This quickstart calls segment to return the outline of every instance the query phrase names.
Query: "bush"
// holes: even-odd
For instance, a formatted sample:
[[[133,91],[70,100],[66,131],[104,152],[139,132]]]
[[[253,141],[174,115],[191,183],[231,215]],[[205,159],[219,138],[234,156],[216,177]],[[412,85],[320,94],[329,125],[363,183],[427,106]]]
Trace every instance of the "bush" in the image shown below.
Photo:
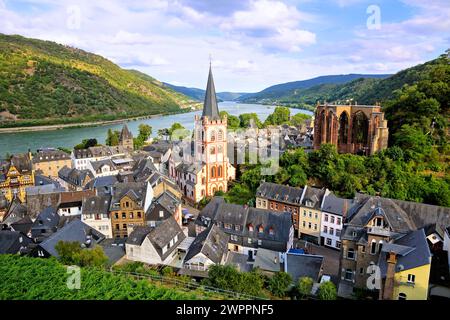
[[[337,296],[337,291],[336,286],[330,281],[328,281],[321,284],[318,291],[318,296],[320,300],[336,300]]]
[[[100,246],[96,246],[91,249],[82,249],[80,243],[76,241],[70,242],[59,241],[55,247],[56,251],[58,252],[60,261],[64,264],[74,264],[80,266],[87,266],[104,267],[108,262],[108,258],[105,254],[103,250]]]
[[[289,273],[283,272],[278,272],[271,278],[270,278],[268,286],[269,291],[276,296],[281,297],[282,297],[286,295],[287,291],[292,283],[292,278]]]
[[[299,294],[302,298],[309,296],[313,287],[314,280],[312,278],[308,277],[301,277],[298,281],[296,288]]]

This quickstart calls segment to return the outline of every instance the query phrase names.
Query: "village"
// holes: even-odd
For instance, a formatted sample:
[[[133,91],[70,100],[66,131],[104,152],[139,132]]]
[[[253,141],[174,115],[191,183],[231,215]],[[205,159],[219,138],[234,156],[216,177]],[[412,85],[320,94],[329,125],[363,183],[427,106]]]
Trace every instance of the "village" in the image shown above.
[[[340,153],[371,155],[387,147],[388,127],[380,106],[321,104],[317,106],[314,119],[305,121],[301,126],[278,125],[264,132],[251,124],[243,136],[228,131],[227,120],[219,112],[212,72],[210,67],[202,115],[194,118],[195,127],[188,145],[168,134],[136,150],[133,135],[125,124],[120,132],[118,146],[95,145],[67,152],[51,147],[14,155],[0,164],[0,254],[16,254],[38,258],[60,257],[60,244],[77,242],[83,251],[101,247],[111,266],[137,262],[160,268],[170,267],[173,272],[199,282],[208,277],[208,271],[214,266],[232,266],[239,272],[258,270],[269,278],[288,273],[290,287],[305,279],[311,279],[310,296],[315,298],[323,285],[333,284],[336,297],[352,299],[359,296],[390,300],[422,300],[450,296],[450,208],[359,193],[350,199],[338,196],[331,190],[307,184],[297,187],[261,180],[252,203],[240,204],[230,203],[225,196],[236,179],[238,165],[245,163],[247,149],[262,155],[270,152],[269,158],[300,148],[307,152],[319,149],[324,144],[333,144]]]

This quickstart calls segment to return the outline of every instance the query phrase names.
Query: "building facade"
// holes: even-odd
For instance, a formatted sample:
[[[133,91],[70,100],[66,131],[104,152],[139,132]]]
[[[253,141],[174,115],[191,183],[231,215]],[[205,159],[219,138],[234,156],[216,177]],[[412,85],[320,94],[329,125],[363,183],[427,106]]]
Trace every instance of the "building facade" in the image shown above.
[[[320,242],[320,235],[322,215],[322,209],[323,201],[325,197],[326,190],[308,186],[305,186],[303,195],[300,203],[299,222],[299,227],[298,229],[300,238],[314,243],[319,244]]]
[[[32,164],[32,158],[31,153],[27,153],[23,154],[19,154],[12,156],[8,163],[0,170],[0,191],[10,203],[14,197],[18,197],[22,203],[26,201],[26,188],[34,185],[34,172]]]
[[[388,132],[387,121],[384,117],[381,106],[377,105],[373,106],[361,105],[338,105],[325,104],[317,106],[315,113],[314,130],[314,149],[319,149],[321,144],[328,143],[335,145],[339,153],[347,153],[371,155],[378,151],[385,149],[388,143]]]
[[[191,150],[183,150],[183,161],[177,161],[174,157],[173,151],[169,164],[169,172],[171,177],[176,181],[183,193],[186,200],[195,203],[206,197],[211,197],[218,191],[228,192],[228,181],[235,179],[235,169],[230,163],[227,151],[227,121],[226,117],[220,118],[212,72],[210,67],[202,115],[201,117],[195,115],[194,135],[194,139]]]
[[[343,220],[349,207],[351,206],[351,201],[347,199],[343,199],[335,196],[332,192],[327,191],[322,207],[321,230],[320,236],[321,244],[325,246],[340,250],[341,246],[341,234],[343,226]]]
[[[130,132],[126,124],[124,124],[124,125],[119,136],[119,145],[124,148],[127,152],[132,152],[134,148],[134,144],[133,137],[132,133]]]
[[[52,149],[44,149],[36,153],[32,160],[33,164],[33,168],[35,172],[40,172],[41,175],[48,177],[57,178],[59,170],[65,167],[72,168],[72,163],[70,155],[60,150]]]

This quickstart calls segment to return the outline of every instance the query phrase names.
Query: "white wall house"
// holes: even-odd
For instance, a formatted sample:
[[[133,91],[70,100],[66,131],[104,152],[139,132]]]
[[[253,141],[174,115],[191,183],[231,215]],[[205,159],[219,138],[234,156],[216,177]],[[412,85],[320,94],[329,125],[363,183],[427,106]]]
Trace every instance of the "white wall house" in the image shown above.
[[[95,196],[83,199],[83,208],[82,221],[93,229],[97,230],[106,236],[106,238],[113,238],[111,221],[109,213],[109,208],[111,196],[107,195],[102,196]]]
[[[340,238],[343,225],[343,217],[346,212],[348,208],[348,200],[339,198],[332,193],[327,191],[322,207],[321,220],[321,232],[320,230],[321,243],[322,245],[340,250],[341,246]]]

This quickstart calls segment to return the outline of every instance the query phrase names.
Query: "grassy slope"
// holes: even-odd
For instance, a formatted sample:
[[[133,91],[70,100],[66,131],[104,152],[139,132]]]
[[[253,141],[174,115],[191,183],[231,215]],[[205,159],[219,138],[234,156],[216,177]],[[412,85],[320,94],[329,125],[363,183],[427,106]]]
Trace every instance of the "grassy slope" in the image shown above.
[[[180,290],[155,285],[145,280],[138,281],[122,275],[114,275],[108,272],[96,269],[81,268],[81,288],[77,290],[69,290],[66,284],[68,274],[65,267],[55,259],[45,259],[15,256],[11,255],[0,255],[0,270],[2,277],[0,284],[0,300],[11,300],[15,299],[26,300],[109,300],[113,299],[128,300],[162,300],[197,299],[198,297],[194,294],[178,291]]]
[[[28,124],[41,124],[65,122],[75,119],[97,120],[120,118],[153,114],[176,112],[192,103],[189,98],[166,87],[153,78],[136,71],[124,70],[103,57],[77,49],[42,40],[29,39],[19,36],[0,35],[0,111],[12,118],[14,116]]]

